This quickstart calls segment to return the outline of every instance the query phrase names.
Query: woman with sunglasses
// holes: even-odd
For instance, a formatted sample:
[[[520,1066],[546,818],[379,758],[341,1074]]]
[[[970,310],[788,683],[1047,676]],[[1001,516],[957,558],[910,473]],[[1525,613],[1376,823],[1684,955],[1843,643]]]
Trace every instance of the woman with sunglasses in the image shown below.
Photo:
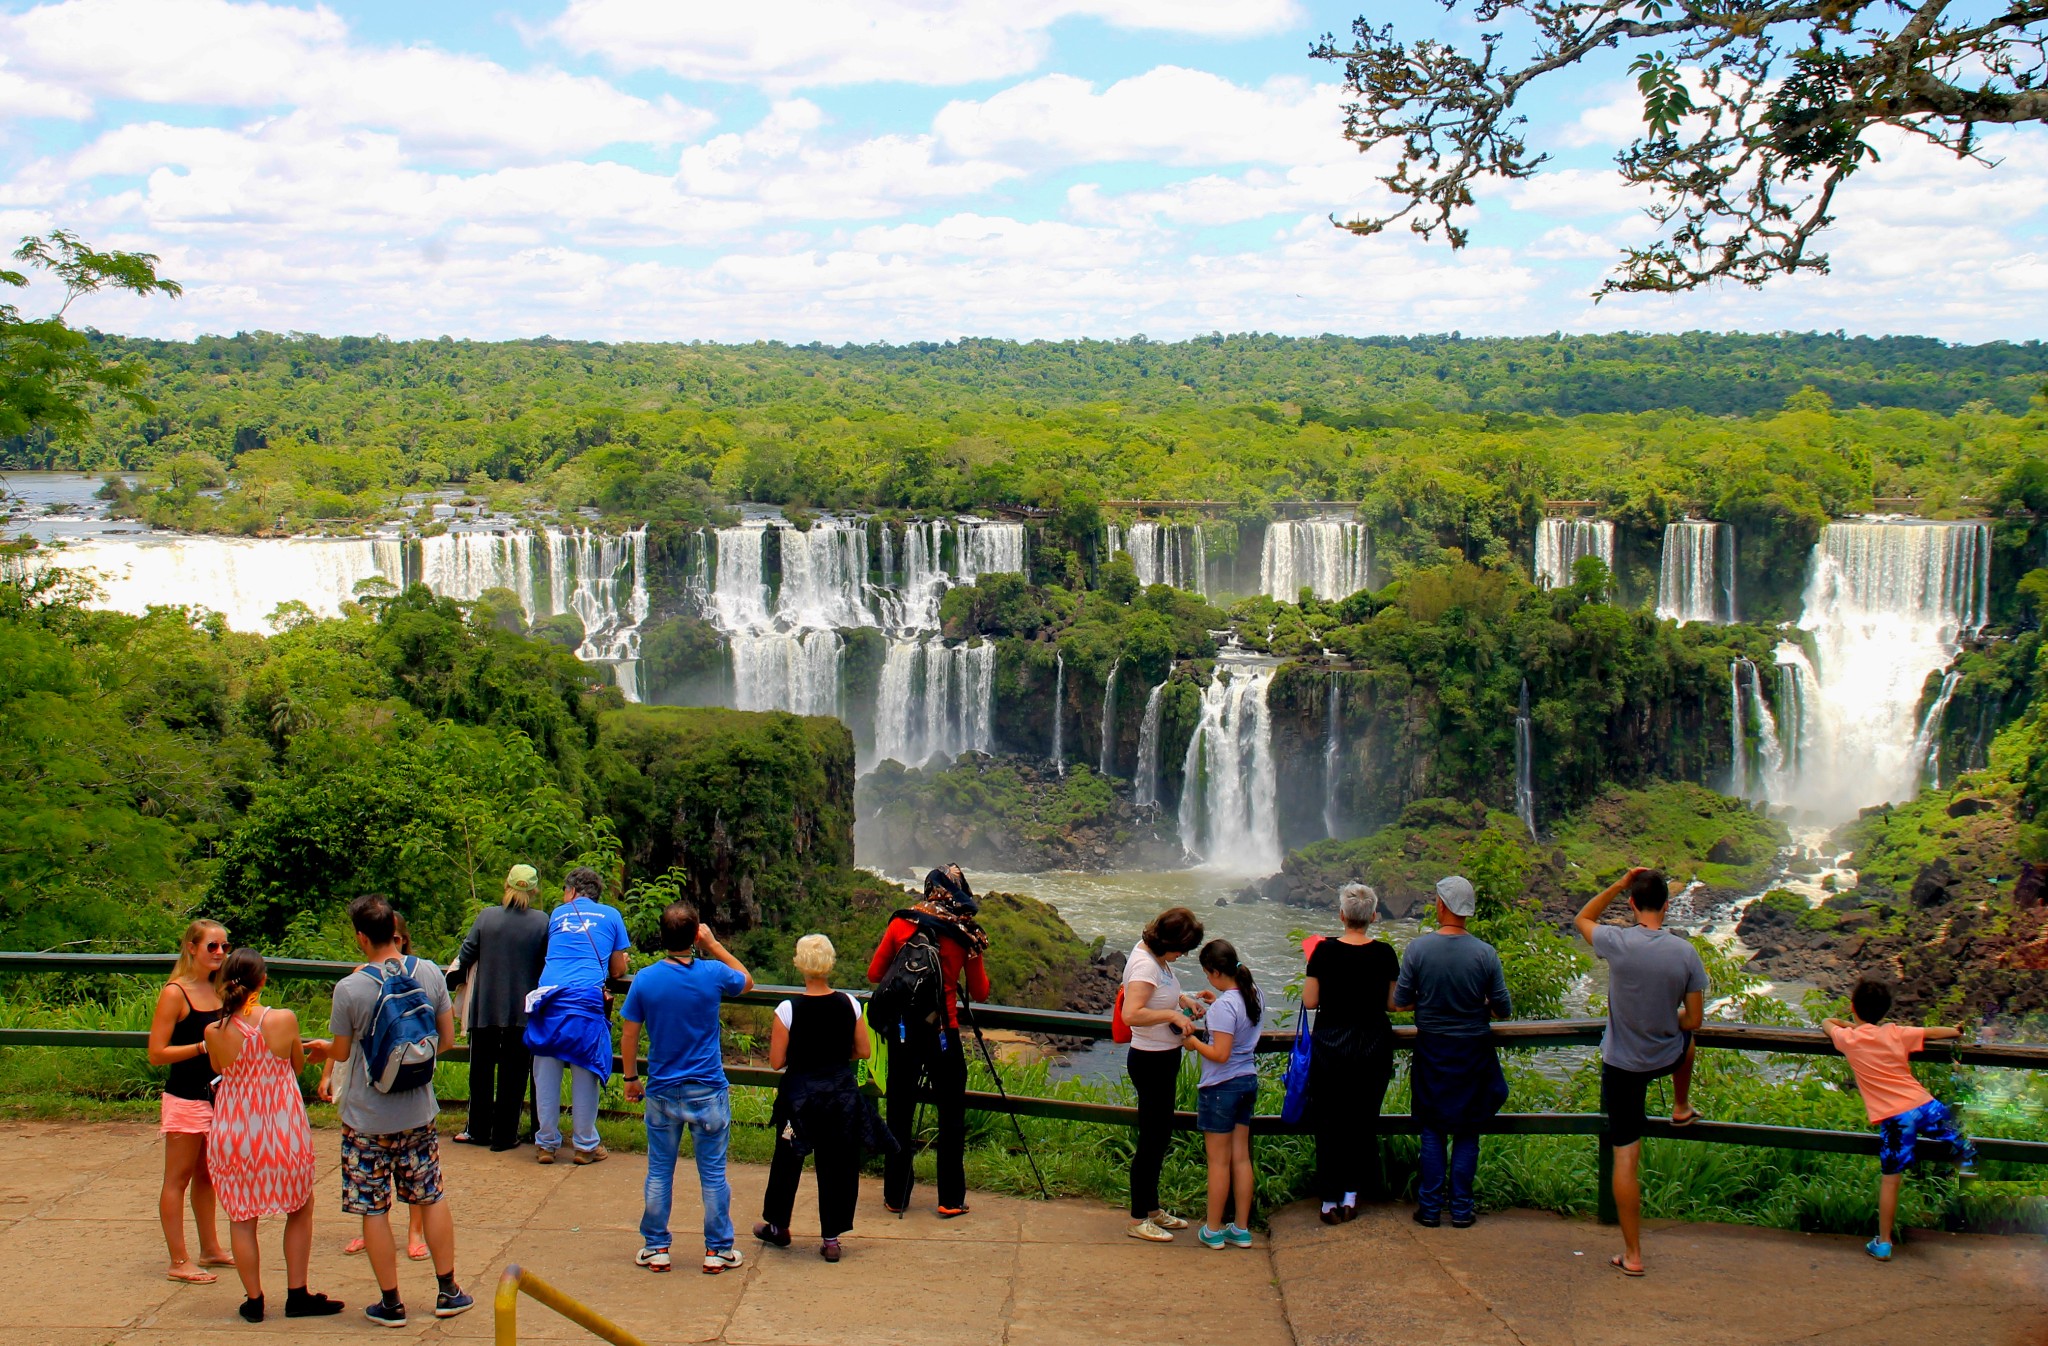
[[[212,1070],[204,1040],[205,1030],[223,1016],[218,976],[229,949],[226,929],[216,922],[195,919],[186,929],[172,976],[159,994],[150,1029],[146,1056],[152,1065],[169,1067],[161,1105],[161,1132],[165,1138],[165,1171],[158,1207],[170,1259],[169,1280],[208,1285],[218,1279],[208,1268],[233,1267],[234,1261],[220,1246],[216,1222],[216,1199],[206,1162],[206,1147],[212,1122]],[[201,1245],[197,1263],[190,1258],[183,1229],[183,1212],[188,1193]]]

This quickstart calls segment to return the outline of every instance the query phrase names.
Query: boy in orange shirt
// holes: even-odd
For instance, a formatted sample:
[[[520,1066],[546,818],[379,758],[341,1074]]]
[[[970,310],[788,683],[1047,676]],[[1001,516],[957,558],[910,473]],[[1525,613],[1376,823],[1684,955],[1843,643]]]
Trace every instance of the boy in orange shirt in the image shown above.
[[[1974,1176],[1975,1150],[1957,1129],[1950,1109],[1931,1095],[1912,1074],[1908,1057],[1929,1042],[1960,1038],[1962,1030],[1953,1026],[1928,1028],[1882,1023],[1892,1006],[1891,989],[1881,982],[1864,978],[1852,989],[1851,1004],[1856,1021],[1853,1025],[1832,1017],[1823,1021],[1833,1045],[1849,1060],[1870,1121],[1878,1127],[1880,1138],[1879,1228],[1876,1237],[1866,1244],[1866,1251],[1879,1261],[1890,1261],[1896,1207],[1904,1173],[1914,1163],[1918,1142],[1945,1142],[1951,1147],[1965,1177]]]

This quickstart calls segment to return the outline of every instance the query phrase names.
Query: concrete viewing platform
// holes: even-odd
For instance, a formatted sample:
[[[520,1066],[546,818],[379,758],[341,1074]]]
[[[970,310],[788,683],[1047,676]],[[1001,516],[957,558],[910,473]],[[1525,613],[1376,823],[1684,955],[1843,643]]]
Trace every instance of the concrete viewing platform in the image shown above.
[[[1205,1251],[1188,1236],[1167,1247],[1127,1239],[1121,1211],[1093,1200],[1033,1201],[976,1193],[968,1218],[938,1222],[925,1186],[904,1220],[883,1213],[877,1183],[864,1182],[860,1220],[837,1267],[816,1256],[814,1189],[806,1176],[791,1250],[762,1248],[746,1235],[757,1215],[766,1169],[735,1165],[733,1214],[747,1265],[712,1278],[696,1270],[699,1206],[687,1153],[677,1175],[675,1272],[657,1276],[634,1267],[644,1157],[623,1153],[596,1167],[535,1166],[529,1149],[501,1155],[445,1144],[444,1167],[458,1233],[458,1273],[479,1307],[457,1320],[433,1320],[431,1264],[402,1261],[402,1287],[414,1320],[404,1332],[380,1333],[358,1315],[376,1291],[366,1261],[340,1253],[358,1223],[339,1213],[338,1132],[315,1131],[321,1159],[311,1287],[348,1302],[340,1318],[283,1320],[282,1221],[265,1221],[260,1233],[272,1318],[258,1327],[239,1321],[240,1284],[230,1268],[210,1287],[168,1283],[156,1211],[162,1159],[155,1128],[141,1124],[0,1124],[0,1242],[14,1289],[0,1300],[0,1341],[12,1346],[202,1346],[237,1341],[490,1340],[490,1295],[502,1267],[515,1261],[652,1343],[712,1342],[790,1346],[1133,1342],[1198,1346],[1464,1346],[1590,1346],[1667,1342],[1674,1346],[2035,1346],[2048,1341],[2048,1244],[2037,1238],[1914,1233],[1889,1266],[1865,1257],[1859,1239],[1702,1224],[1655,1227],[1646,1248],[1651,1275],[1629,1280],[1607,1266],[1619,1234],[1591,1223],[1524,1211],[1485,1216],[1473,1230],[1419,1229],[1400,1205],[1371,1207],[1352,1225],[1323,1227],[1309,1203],[1282,1209],[1251,1250]],[[519,1309],[522,1341],[596,1340],[529,1299]]]

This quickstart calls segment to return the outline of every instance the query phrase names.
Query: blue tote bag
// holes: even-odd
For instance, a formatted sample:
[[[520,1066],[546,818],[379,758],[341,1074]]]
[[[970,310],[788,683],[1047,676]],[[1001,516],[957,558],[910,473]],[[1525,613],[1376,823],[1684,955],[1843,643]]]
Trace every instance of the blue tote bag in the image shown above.
[[[1284,1099],[1281,1116],[1284,1123],[1294,1126],[1304,1121],[1308,1111],[1310,1070],[1313,1046],[1309,1009],[1302,1009],[1297,1013],[1296,1031],[1284,1075]]]

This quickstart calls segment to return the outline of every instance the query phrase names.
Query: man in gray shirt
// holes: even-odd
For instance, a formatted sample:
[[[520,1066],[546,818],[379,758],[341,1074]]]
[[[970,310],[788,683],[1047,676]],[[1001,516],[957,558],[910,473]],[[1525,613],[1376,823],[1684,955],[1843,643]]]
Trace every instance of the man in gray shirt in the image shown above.
[[[1610,1263],[1629,1277],[1644,1274],[1640,1242],[1640,1149],[1649,1083],[1668,1074],[1673,1080],[1673,1125],[1686,1126],[1698,1118],[1688,1099],[1695,1051],[1691,1035],[1702,1021],[1707,976],[1698,952],[1685,938],[1662,929],[1669,886],[1662,873],[1636,866],[1586,904],[1574,921],[1577,929],[1609,967],[1608,1024],[1603,1040],[1602,1103],[1614,1156],[1613,1192],[1625,1243],[1624,1252]],[[1599,919],[1614,899],[1626,890],[1635,920],[1634,926],[1602,926]]]
[[[1469,1228],[1476,1220],[1474,1189],[1480,1144],[1479,1124],[1496,1114],[1507,1099],[1508,1089],[1491,1036],[1491,1022],[1509,1017],[1512,1005],[1497,950],[1464,928],[1476,909],[1476,891],[1464,877],[1447,876],[1436,884],[1438,930],[1415,937],[1406,947],[1394,993],[1394,1009],[1414,1011],[1418,1034],[1411,1064],[1412,1107],[1421,1129],[1417,1224],[1439,1228],[1445,1203],[1449,1205],[1453,1228]]]
[[[397,1252],[388,1216],[394,1199],[422,1209],[425,1235],[439,1280],[435,1317],[454,1317],[475,1303],[454,1280],[454,1224],[442,1190],[435,1119],[439,1108],[431,1080],[419,1088],[386,1093],[373,1084],[366,1052],[384,982],[368,968],[410,976],[430,1001],[437,1021],[438,1053],[446,1053],[455,1043],[453,1008],[441,973],[430,959],[404,957],[398,945],[395,914],[387,900],[375,895],[355,899],[348,911],[365,964],[336,984],[332,999],[332,1038],[320,1052],[347,1075],[341,1101],[343,1212],[362,1216],[365,1250],[383,1294],[381,1300],[364,1311],[369,1320],[387,1327],[403,1327],[408,1319],[399,1295]]]

